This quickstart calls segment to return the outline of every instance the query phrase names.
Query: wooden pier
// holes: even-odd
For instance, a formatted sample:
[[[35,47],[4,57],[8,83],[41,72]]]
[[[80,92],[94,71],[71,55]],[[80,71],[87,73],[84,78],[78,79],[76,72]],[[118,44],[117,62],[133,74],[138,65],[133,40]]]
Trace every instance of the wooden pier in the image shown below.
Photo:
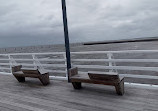
[[[29,78],[28,79],[25,83],[20,83],[12,76],[0,75],[0,110],[5,111],[157,111],[158,107],[158,88],[154,88],[148,87],[145,88],[140,86],[125,85],[125,92],[124,96],[119,96],[115,94],[113,87],[103,85],[85,84],[84,83],[84,88],[80,90],[74,90],[71,84],[66,81],[62,81],[52,80],[50,81],[50,85],[46,86],[43,86],[38,80]]]

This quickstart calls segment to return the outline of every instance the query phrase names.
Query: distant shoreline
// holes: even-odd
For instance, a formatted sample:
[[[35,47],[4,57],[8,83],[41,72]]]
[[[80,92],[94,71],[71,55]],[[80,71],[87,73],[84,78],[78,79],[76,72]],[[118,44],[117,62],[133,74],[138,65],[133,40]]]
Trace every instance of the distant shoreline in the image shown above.
[[[126,40],[115,41],[115,44],[112,40],[111,42],[105,41],[102,43],[90,45],[85,45],[85,43],[71,43],[70,46],[71,51],[103,51],[126,50],[149,50],[158,49],[158,37],[153,37],[155,38],[146,38]],[[55,44],[53,45],[42,45],[30,46],[12,47],[0,48],[0,52],[1,54],[14,53],[32,53],[53,52],[65,52],[65,45],[63,44]],[[127,42],[130,41],[132,42]]]
[[[116,40],[102,41],[90,42],[86,42],[82,44],[85,45],[94,45],[103,44],[107,44],[120,43],[133,42],[143,42],[147,41],[145,42],[150,41],[158,41],[158,37],[149,37],[145,38],[141,38],[127,39]]]

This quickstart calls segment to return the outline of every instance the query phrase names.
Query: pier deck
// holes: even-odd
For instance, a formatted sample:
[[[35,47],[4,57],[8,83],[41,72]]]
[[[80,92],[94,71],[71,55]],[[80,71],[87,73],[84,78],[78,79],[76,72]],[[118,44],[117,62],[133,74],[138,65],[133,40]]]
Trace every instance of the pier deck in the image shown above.
[[[51,84],[47,86],[43,86],[38,80],[28,78],[28,80],[24,83],[18,83],[13,76],[10,76],[0,75],[0,110],[3,111],[157,111],[158,107],[158,88],[146,88],[139,86],[139,87],[129,85],[125,85],[125,92],[124,96],[119,96],[115,94],[114,87],[98,85],[84,84],[83,85],[83,89],[81,90],[74,90],[71,84],[70,84],[65,81],[50,80]]]

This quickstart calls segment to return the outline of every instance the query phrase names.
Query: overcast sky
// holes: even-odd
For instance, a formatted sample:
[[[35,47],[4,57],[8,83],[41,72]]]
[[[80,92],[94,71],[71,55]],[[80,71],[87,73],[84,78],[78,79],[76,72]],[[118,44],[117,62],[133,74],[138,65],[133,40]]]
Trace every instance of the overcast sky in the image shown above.
[[[70,42],[98,41],[107,40],[129,39],[132,38],[149,37],[158,36],[158,0],[66,0],[67,4],[68,23],[69,27]],[[59,44],[64,43],[63,27],[62,23],[62,19],[61,0],[0,0],[0,47],[4,47],[27,46],[34,45],[55,44]]]

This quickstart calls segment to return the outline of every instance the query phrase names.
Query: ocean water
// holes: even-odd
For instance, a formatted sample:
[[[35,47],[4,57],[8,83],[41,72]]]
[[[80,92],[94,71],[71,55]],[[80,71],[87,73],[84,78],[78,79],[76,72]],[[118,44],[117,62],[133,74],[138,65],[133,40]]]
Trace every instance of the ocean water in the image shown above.
[[[92,45],[82,45],[82,43],[71,44],[70,47],[71,52],[90,51],[110,51],[129,50],[157,50],[158,48],[158,41],[152,41],[148,42],[138,42],[124,43],[110,44]],[[12,53],[29,53],[48,52],[64,52],[65,50],[64,44],[59,44],[61,45],[50,45],[38,46],[20,47],[5,48],[1,48],[0,51],[1,54]],[[146,59],[144,58],[151,59],[158,59],[158,54],[156,53],[152,53],[147,55],[143,54],[115,54],[114,57],[116,59],[122,59],[120,58],[127,59]],[[117,71],[121,74],[126,74],[147,75],[158,76],[158,73],[153,71],[129,71],[119,70]],[[120,62],[115,64],[118,66],[133,66],[158,67],[158,63],[136,63],[138,62],[132,63],[126,63]],[[102,54],[98,55],[94,54],[95,55],[78,55],[72,56],[72,58],[85,59],[94,59],[98,58],[105,59],[107,58],[107,55]],[[125,80],[128,82],[134,82],[154,84],[158,84],[158,81],[156,80],[144,79],[126,78]],[[71,64],[88,65],[107,65],[109,64],[103,61],[104,62],[74,62]],[[81,68],[78,70],[83,71],[88,71],[93,69],[83,69]],[[101,71],[105,71],[107,70],[103,70]],[[63,68],[62,70],[64,70]]]

